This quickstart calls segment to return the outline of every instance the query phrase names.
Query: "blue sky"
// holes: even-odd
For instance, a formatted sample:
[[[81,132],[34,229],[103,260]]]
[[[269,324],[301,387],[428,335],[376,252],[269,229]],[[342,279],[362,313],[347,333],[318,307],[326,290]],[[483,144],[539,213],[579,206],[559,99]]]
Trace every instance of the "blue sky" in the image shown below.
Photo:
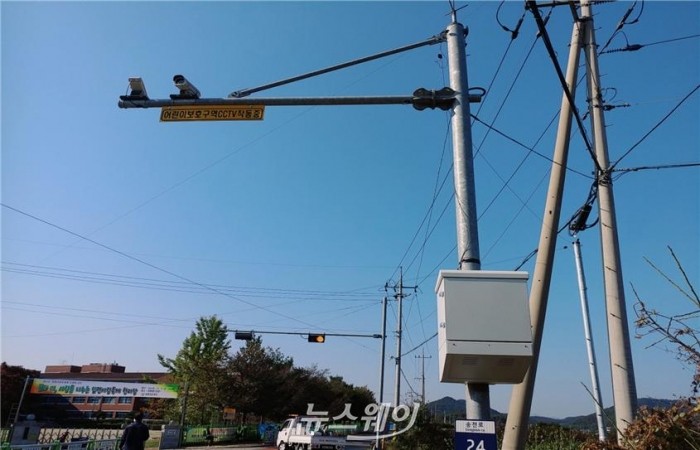
[[[404,266],[406,284],[419,288],[404,304],[404,351],[428,343],[403,358],[402,391],[420,390],[420,354],[424,350],[428,401],[447,395],[463,399],[464,386],[438,382],[435,293],[437,270],[457,267],[448,113],[416,110],[408,106],[267,107],[263,122],[160,123],[158,110],[122,110],[116,106],[132,75],[143,77],[151,99],[175,93],[171,76],[182,73],[209,98],[425,40],[449,25],[448,2],[1,2],[2,37],[2,361],[35,369],[51,364],[121,363],[130,371],[159,371],[156,354],[173,357],[199,317],[217,314],[231,329],[370,334],[379,333],[384,285],[398,282],[398,266]],[[558,112],[562,92],[531,15],[517,2],[468,2],[457,18],[469,28],[467,52],[469,86],[489,88],[482,104],[472,106],[472,114],[539,155],[476,122],[473,129],[482,270],[514,270],[537,246],[556,126],[548,126]],[[619,106],[605,113],[609,148],[613,162],[635,146],[618,168],[700,162],[700,94],[689,95],[700,80],[700,2],[643,2],[636,5],[626,25],[607,49],[645,43],[641,51],[603,53],[600,64],[607,105]],[[697,167],[629,172],[614,183],[629,320],[634,321],[632,284],[651,306],[669,313],[687,312],[691,306],[643,260],[648,258],[671,274],[675,269],[666,247],[673,247],[694,283],[700,279],[700,178]],[[532,413],[560,417],[594,412],[583,383],[590,386],[570,236],[560,234]],[[256,94],[264,97],[408,95],[418,88],[438,89],[447,85],[446,46],[435,45]],[[355,384],[378,388],[379,343],[376,339],[329,337],[325,345],[311,345],[298,336],[263,335],[263,342],[293,357],[299,366],[317,365]],[[632,339],[638,395],[665,398],[689,394],[691,372],[648,340]],[[612,404],[598,227],[581,234],[604,404]],[[578,132],[574,132],[562,216],[567,219],[586,201],[593,167]],[[595,5],[597,41],[603,46],[632,2]],[[564,65],[573,22],[568,7],[553,10],[547,29]],[[498,385],[491,391],[492,407],[506,412],[511,387]],[[395,362],[387,357],[385,390],[391,398]],[[498,23],[512,29],[524,14],[523,28],[515,41]],[[387,326],[396,328],[396,303],[391,301]],[[582,82],[576,104],[583,113],[587,107]],[[389,332],[388,355],[394,354],[395,338]],[[671,113],[649,137],[643,137]],[[521,269],[532,271],[532,258]]]

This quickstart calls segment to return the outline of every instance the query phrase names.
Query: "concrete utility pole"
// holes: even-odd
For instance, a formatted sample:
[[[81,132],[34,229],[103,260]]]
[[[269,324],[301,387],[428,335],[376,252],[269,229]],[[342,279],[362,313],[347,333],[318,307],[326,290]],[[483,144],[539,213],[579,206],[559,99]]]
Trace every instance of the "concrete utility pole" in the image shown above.
[[[19,421],[20,412],[22,407],[27,389],[27,387],[32,379],[31,377],[27,376],[24,383],[22,391],[20,397],[18,406],[16,411],[15,412],[14,418],[12,423],[15,424]]]
[[[395,379],[394,402],[394,406],[399,406],[401,403],[400,397],[401,379],[401,370],[402,326],[402,299],[409,295],[403,293],[404,288],[417,289],[417,286],[412,286],[408,287],[403,285],[403,272],[401,266],[400,271],[400,279],[398,285],[393,286],[397,293],[393,296],[397,299],[398,305],[398,312],[396,336],[397,340],[397,347],[395,361],[396,364],[395,369]]]
[[[388,299],[385,295],[382,302],[382,321],[381,342],[380,371],[379,394],[379,403],[382,404],[384,399],[384,381],[385,371],[386,349],[386,316]]]
[[[536,260],[533,274],[529,300],[533,339],[533,358],[532,363],[522,382],[514,386],[512,391],[502,447],[503,450],[523,450],[527,439],[528,421],[531,408],[538,361],[542,338],[548,298],[561,209],[562,196],[566,172],[571,130],[573,101],[577,79],[582,35],[582,24],[577,22],[574,26],[571,40],[566,77],[566,84],[571,97],[565,92],[562,98],[560,115],[553,159]]]
[[[470,114],[470,106],[468,98],[469,87],[467,78],[465,30],[462,24],[456,22],[456,13],[453,11],[453,22],[447,27],[447,40],[450,86],[455,92],[455,100],[451,125],[452,130],[457,236],[458,263],[460,270],[481,270],[480,260],[477,220]],[[490,400],[489,385],[485,383],[466,383],[466,419],[490,419]]]
[[[423,349],[422,355],[416,355],[415,358],[419,358],[421,359],[422,367],[422,374],[420,379],[422,384],[421,389],[421,403],[424,404],[426,403],[425,386],[425,379],[426,381],[425,372],[425,359],[431,359],[432,357],[433,356],[428,356],[426,357]]]
[[[607,149],[607,141],[603,116],[603,104],[599,80],[597,49],[590,3],[581,3],[581,17],[575,20],[566,79],[568,89],[563,100],[553,166],[545,213],[530,299],[533,334],[533,364],[521,384],[514,386],[506,426],[503,444],[503,450],[519,450],[524,448],[527,435],[527,426],[531,405],[551,274],[561,198],[570,130],[570,117],[576,80],[579,54],[585,44],[589,105],[594,137],[595,160],[597,168],[598,198],[606,298],[607,316],[614,400],[619,444],[624,440],[623,432],[632,420],[637,406],[636,392],[622,279],[614,202]],[[541,21],[535,1],[527,1],[537,20]],[[566,135],[562,133],[562,121],[568,121]],[[567,150],[561,155],[560,145],[565,145]],[[562,179],[555,183],[555,176]]]
[[[581,7],[582,20],[585,24],[585,48],[588,66],[588,84],[591,124],[594,135],[595,154],[600,168],[598,176],[598,198],[606,306],[614,405],[619,445],[624,442],[624,431],[634,419],[637,407],[637,396],[631,350],[619,247],[614,198],[607,145],[606,130],[598,64],[597,46],[590,3],[582,2]]]

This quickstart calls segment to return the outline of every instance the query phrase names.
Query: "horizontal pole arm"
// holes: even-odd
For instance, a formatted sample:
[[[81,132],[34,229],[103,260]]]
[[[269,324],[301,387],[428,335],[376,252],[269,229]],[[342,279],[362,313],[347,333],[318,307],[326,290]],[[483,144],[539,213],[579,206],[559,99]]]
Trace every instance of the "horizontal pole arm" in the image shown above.
[[[201,105],[214,106],[249,105],[288,106],[321,105],[353,105],[406,104],[411,105],[413,101],[413,96],[378,96],[376,97],[326,97],[306,98],[302,97],[276,98],[213,98],[191,99],[121,99],[117,105],[121,108],[145,108]]]
[[[419,88],[410,96],[372,96],[350,97],[299,97],[277,98],[238,98],[154,99],[129,95],[121,96],[117,106],[124,109],[135,108],[143,108],[189,106],[251,106],[255,105],[274,106],[347,105],[411,105],[418,110],[439,108],[445,110],[452,108],[455,100],[455,92],[448,88],[443,88],[437,91]],[[468,94],[469,102],[476,103],[480,102],[484,92],[480,89],[478,94]]]
[[[305,336],[309,334],[322,334],[326,336],[354,337],[363,337],[380,339],[383,336],[380,334],[357,334],[335,333],[329,333],[317,332],[313,333],[307,332],[295,332],[273,331],[247,330],[229,330],[229,332],[236,333],[268,334],[288,335],[292,335]]]

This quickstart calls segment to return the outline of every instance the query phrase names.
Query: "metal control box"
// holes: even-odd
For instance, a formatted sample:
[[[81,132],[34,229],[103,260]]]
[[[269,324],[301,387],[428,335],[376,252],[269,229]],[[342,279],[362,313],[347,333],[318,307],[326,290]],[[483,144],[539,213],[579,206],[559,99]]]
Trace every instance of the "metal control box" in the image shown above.
[[[521,382],[532,360],[532,337],[527,288],[528,274],[524,272],[443,270],[439,274],[436,286],[437,297],[440,381],[457,383],[472,382],[495,384]]]

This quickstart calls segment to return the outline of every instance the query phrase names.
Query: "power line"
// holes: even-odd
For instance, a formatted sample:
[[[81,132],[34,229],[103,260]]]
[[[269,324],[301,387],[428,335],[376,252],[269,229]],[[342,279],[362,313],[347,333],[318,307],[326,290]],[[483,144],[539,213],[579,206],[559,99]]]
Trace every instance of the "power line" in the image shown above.
[[[670,43],[694,38],[700,37],[700,33],[692,35],[664,40],[654,42],[647,44],[631,44],[627,43],[626,47],[604,51],[599,54],[608,53],[612,53],[630,51],[637,51],[643,48],[655,45]]]
[[[503,239],[507,232],[521,213],[525,208],[527,204],[532,198],[548,175],[546,171],[543,176],[540,179],[540,180],[531,192],[526,201],[518,210],[509,223],[507,224],[505,228],[495,241],[484,254],[484,258],[488,257],[488,256],[495,246]]]
[[[593,150],[592,146],[586,133],[581,116],[575,106],[574,97],[567,83],[563,72],[561,68],[544,22],[539,12],[538,6],[535,1],[527,1],[527,5],[534,17],[546,49],[554,67],[564,93],[568,100],[573,114],[576,120],[577,125],[585,146],[595,165],[598,171],[602,173],[602,169]]]
[[[627,156],[653,132],[662,124],[674,113],[678,110],[678,108],[700,88],[700,84],[698,84],[673,108],[655,125],[630,148],[613,164],[610,166],[610,170],[614,170],[617,165]]]
[[[314,326],[314,325],[280,312],[251,302],[232,295],[215,288],[208,286],[152,264],[94,240],[31,214],[18,209],[4,203],[0,203],[3,207],[66,233],[82,239],[136,262],[189,283],[196,285],[234,300],[241,302],[250,306],[293,321],[309,326]]]
[[[700,166],[700,163],[682,163],[678,164],[671,164],[651,166],[643,166],[631,168],[615,169],[612,171],[621,173],[614,179],[619,179],[623,175],[627,173],[640,171],[645,170],[655,170],[668,169],[683,168],[696,167]]]
[[[621,19],[612,34],[609,38],[605,45],[601,47],[601,52],[602,54],[610,44],[615,37],[620,33],[622,29],[625,25],[629,25],[637,23],[641,17],[643,13],[644,7],[644,1],[642,0],[641,8],[636,18],[629,22],[627,20],[635,8],[638,2],[636,1],[630,6]]]
[[[488,124],[476,116],[472,115],[472,117],[478,122],[491,129],[498,134],[532,153],[552,163],[556,163],[551,158],[537,151],[533,148],[528,146],[514,138],[510,136],[496,128]],[[571,172],[584,177],[588,179],[593,179],[593,177],[585,174],[569,167],[565,167],[565,169]],[[555,164],[561,165],[559,162]]]
[[[435,333],[435,334],[425,340],[408,351],[402,354],[401,357],[403,357],[410,354],[433,339],[437,337],[437,333]]]
[[[200,294],[214,294],[208,289],[202,289],[185,282],[171,281],[149,278],[128,276],[36,265],[24,264],[4,261],[2,271],[13,273],[64,279],[84,282],[160,290]],[[347,291],[324,291],[289,289],[251,287],[213,284],[206,284],[206,286],[235,294],[242,297],[265,298],[273,298],[305,300],[344,301],[367,301],[376,297],[376,293],[367,293]]]
[[[403,263],[403,262],[410,251],[418,236],[423,226],[432,216],[432,212],[436,201],[452,171],[451,167],[445,175],[439,187],[434,191],[432,200],[419,226],[415,232],[409,244],[390,278],[393,278],[399,270]],[[441,156],[441,164],[444,155],[447,139],[447,134],[449,134],[450,129],[448,125],[445,139],[443,143],[443,156]],[[438,168],[438,174],[436,177],[436,187],[439,176],[440,168]],[[427,241],[428,237],[426,237],[421,248],[422,249]],[[415,256],[409,266],[415,261]],[[442,213],[438,219],[438,223],[442,215]]]

